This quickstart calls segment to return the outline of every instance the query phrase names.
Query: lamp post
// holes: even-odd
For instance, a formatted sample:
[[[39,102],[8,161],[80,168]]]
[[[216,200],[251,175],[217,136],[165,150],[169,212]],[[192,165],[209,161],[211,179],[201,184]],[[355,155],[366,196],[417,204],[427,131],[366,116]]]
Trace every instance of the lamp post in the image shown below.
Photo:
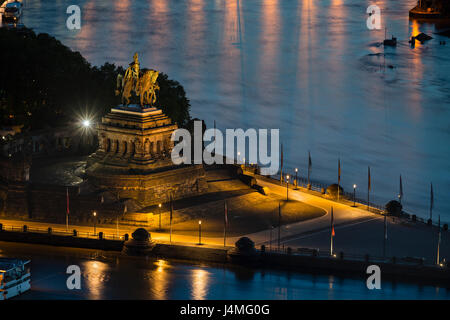
[[[289,186],[288,188],[289,184],[289,177],[290,179],[289,175],[286,175],[286,188],[287,196],[286,201],[288,201],[288,194]]]
[[[298,168],[295,168],[295,189],[298,189]]]
[[[159,230],[161,230],[161,210],[162,204],[161,203],[158,205],[159,209]]]
[[[96,234],[96,221],[97,217],[96,219],[97,214],[96,211],[93,211],[94,221],[94,237]]]
[[[199,225],[199,243],[197,244],[201,245],[202,244],[201,241],[201,226],[202,222],[200,219],[198,223]]]
[[[353,186],[353,193],[354,203],[353,207],[356,207],[356,190],[357,186],[355,183]]]

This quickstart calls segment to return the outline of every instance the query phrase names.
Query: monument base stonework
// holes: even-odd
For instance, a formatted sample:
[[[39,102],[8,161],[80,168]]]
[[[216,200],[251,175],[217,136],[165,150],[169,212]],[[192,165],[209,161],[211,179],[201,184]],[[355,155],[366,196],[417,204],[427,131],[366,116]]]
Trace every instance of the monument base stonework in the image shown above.
[[[170,197],[177,199],[198,195],[206,191],[207,187],[203,165],[174,165],[171,159],[171,153],[173,146],[171,139],[172,132],[178,128],[161,110],[154,108],[142,109],[138,106],[118,106],[102,118],[102,123],[98,125],[99,149],[87,160],[86,174],[88,182],[100,190],[106,190],[111,192],[119,199],[134,199],[141,206],[147,206],[170,201]]]

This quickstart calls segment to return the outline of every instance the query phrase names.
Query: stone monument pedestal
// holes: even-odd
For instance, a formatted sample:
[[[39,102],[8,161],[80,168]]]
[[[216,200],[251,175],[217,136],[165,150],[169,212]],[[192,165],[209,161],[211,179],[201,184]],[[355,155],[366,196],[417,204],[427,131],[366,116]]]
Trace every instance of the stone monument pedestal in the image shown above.
[[[171,139],[172,132],[178,128],[162,111],[156,108],[143,109],[139,106],[130,105],[112,108],[110,113],[104,116],[97,128],[98,132],[99,147],[97,151],[88,158],[86,172],[88,182],[100,190],[107,190],[118,196],[119,199],[134,199],[142,206],[147,206],[169,201],[170,194],[174,200],[199,194],[207,190],[207,185],[203,165],[174,165],[171,159],[171,153],[173,146]]]

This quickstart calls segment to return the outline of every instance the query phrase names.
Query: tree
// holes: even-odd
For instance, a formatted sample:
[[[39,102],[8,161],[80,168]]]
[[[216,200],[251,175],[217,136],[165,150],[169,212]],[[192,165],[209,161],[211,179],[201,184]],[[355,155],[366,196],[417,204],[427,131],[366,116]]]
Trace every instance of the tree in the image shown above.
[[[81,115],[86,114],[99,118],[120,102],[115,93],[117,74],[124,74],[124,69],[107,62],[99,67],[90,65],[79,52],[75,52],[50,35],[44,33],[36,35],[32,30],[27,28],[17,29],[0,28],[0,42],[6,44],[0,51],[0,117],[1,125],[24,124],[26,128],[36,129],[64,125],[75,120]],[[181,85],[162,73],[158,79],[161,89],[157,105],[174,121],[183,126],[189,121],[190,104]]]

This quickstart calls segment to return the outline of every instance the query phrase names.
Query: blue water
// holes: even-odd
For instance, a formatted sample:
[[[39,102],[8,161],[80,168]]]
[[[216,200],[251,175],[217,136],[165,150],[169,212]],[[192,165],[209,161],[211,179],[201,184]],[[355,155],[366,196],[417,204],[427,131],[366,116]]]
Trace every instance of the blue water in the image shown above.
[[[429,286],[424,286],[386,281],[382,277],[381,290],[367,290],[365,275],[355,275],[355,279],[346,279],[334,276],[318,275],[282,271],[256,270],[240,267],[228,267],[220,265],[195,264],[153,259],[124,257],[119,254],[95,250],[51,247],[0,242],[0,256],[5,256],[31,259],[32,289],[17,299],[194,299],[198,300],[205,299],[335,299],[450,299],[449,289]],[[78,265],[82,273],[81,290],[68,290],[66,284],[67,277],[66,268],[72,264]]]
[[[135,51],[140,52],[141,66],[163,71],[182,83],[192,104],[192,116],[202,118],[212,127],[215,119],[219,128],[280,128],[287,172],[298,166],[301,175],[305,176],[307,165],[307,151],[311,151],[313,164],[312,179],[333,184],[337,178],[337,158],[342,158],[342,185],[348,192],[357,183],[357,196],[366,197],[367,167],[372,166],[372,199],[381,205],[397,197],[399,174],[403,175],[404,209],[423,217],[428,217],[430,181],[434,183],[435,199],[434,218],[439,214],[443,220],[450,221],[450,132],[449,128],[450,76],[450,40],[432,33],[448,26],[421,23],[408,19],[408,11],[417,1],[380,0],[375,3],[381,8],[382,30],[369,31],[366,26],[366,9],[373,1],[350,0],[296,1],[272,0],[185,0],[112,1],[106,0],[25,0],[24,23],[39,32],[48,32],[73,49],[79,51],[93,64],[100,65],[107,61],[127,66]],[[76,3],[81,7],[82,25],[80,32],[66,29],[66,7]],[[411,49],[407,40],[420,32],[431,34],[435,39]],[[383,48],[379,43],[384,39],[385,29],[400,40],[397,48]],[[439,40],[447,40],[448,46],[439,46]],[[392,64],[394,69],[384,68]]]

